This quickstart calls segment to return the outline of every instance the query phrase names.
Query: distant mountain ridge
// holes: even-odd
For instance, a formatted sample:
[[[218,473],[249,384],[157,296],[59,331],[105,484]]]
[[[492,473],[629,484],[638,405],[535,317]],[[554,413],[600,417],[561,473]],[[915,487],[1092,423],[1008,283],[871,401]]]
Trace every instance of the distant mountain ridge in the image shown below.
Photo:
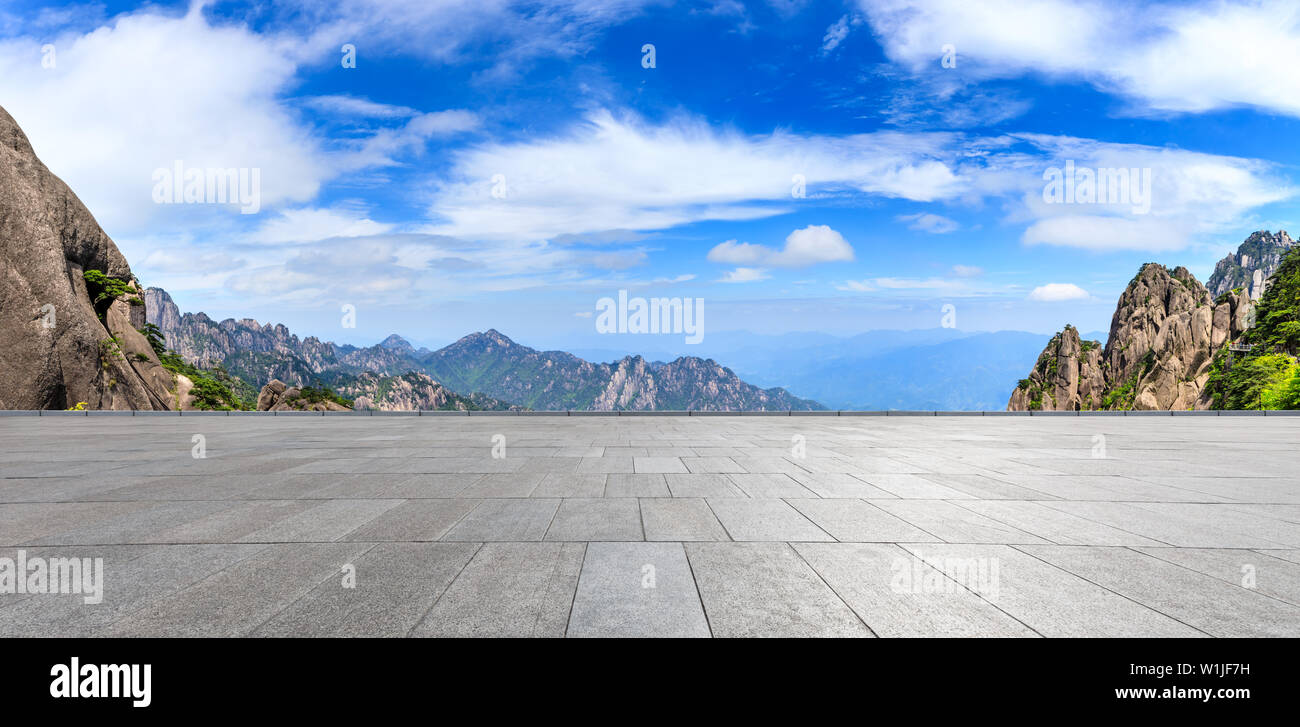
[[[395,333],[376,345],[363,348],[324,342],[315,337],[299,338],[282,325],[264,325],[250,319],[215,321],[201,313],[181,313],[168,293],[158,287],[144,291],[151,322],[160,328],[168,344],[187,361],[202,367],[221,366],[256,389],[275,378],[296,386],[322,384],[356,400],[358,407],[391,408],[437,408],[449,402],[462,407],[495,408],[523,407],[544,410],[631,410],[772,411],[825,409],[815,401],[799,398],[778,387],[764,389],[742,381],[734,372],[710,359],[683,356],[667,363],[652,363],[637,355],[610,363],[592,363],[562,351],[539,351],[517,343],[495,330],[470,334],[439,350],[417,349]]]

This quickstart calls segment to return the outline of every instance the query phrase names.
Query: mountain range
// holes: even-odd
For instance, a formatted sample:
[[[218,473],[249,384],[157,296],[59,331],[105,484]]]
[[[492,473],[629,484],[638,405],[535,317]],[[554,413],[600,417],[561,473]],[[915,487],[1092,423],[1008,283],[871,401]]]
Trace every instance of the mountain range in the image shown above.
[[[397,334],[367,348],[323,342],[316,337],[299,338],[282,325],[261,324],[251,319],[215,321],[202,313],[181,313],[169,294],[158,287],[143,292],[149,322],[158,327],[169,346],[188,362],[203,369],[218,366],[255,389],[275,380],[298,386],[323,385],[355,400],[355,406],[380,409],[438,408],[568,410],[631,410],[772,411],[824,409],[818,402],[797,397],[779,387],[763,388],[747,383],[729,369],[710,359],[683,356],[669,362],[653,362],[635,354],[610,363],[593,363],[563,351],[540,351],[517,343],[496,330],[473,333],[439,350],[417,349]]]

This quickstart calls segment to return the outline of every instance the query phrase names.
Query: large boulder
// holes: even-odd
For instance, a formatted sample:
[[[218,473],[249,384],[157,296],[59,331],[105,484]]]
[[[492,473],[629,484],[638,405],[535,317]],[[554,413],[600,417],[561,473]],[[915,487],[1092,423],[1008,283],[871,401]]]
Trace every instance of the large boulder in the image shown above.
[[[262,411],[349,411],[349,407],[344,406],[333,401],[309,401],[302,397],[302,390],[297,387],[289,387],[283,382],[273,379],[260,390],[257,402],[257,410]]]
[[[286,384],[277,379],[273,379],[260,390],[257,402],[257,411],[270,411],[282,398],[287,388]]]
[[[67,409],[84,402],[89,409],[160,410],[172,408],[174,380],[137,328],[146,319],[141,291],[123,255],[74,193],[37,158],[26,136],[8,113],[0,107],[0,342],[0,409]],[[101,287],[87,282],[85,272],[98,270],[125,287],[121,295],[100,299]]]

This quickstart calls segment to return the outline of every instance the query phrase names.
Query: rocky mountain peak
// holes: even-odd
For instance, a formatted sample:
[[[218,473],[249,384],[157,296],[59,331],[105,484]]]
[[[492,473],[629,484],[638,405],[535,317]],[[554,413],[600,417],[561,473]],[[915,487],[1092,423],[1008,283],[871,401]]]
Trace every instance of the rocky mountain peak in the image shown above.
[[[1098,350],[1096,342],[1083,342],[1070,325],[1049,342],[1028,377],[1022,380],[1008,403],[1008,410],[1044,410],[1131,409],[1154,410],[1187,409],[1209,406],[1202,396],[1216,350],[1246,329],[1252,304],[1245,290],[1215,298],[1185,267],[1170,268],[1156,263],[1144,264],[1119,297],[1104,350]]]
[[[180,326],[181,314],[178,307],[168,293],[160,287],[149,287],[144,290],[144,300],[148,314],[147,318],[162,330],[171,330]]]
[[[386,349],[413,352],[414,348],[408,341],[396,333],[390,335],[377,345]]]
[[[1270,278],[1276,271],[1282,260],[1296,243],[1284,229],[1273,234],[1265,229],[1253,233],[1240,245],[1235,253],[1226,256],[1217,263],[1213,273],[1207,282],[1207,287],[1213,297],[1217,298],[1240,287],[1246,291],[1250,300],[1257,301],[1262,298]]]
[[[1101,345],[1096,341],[1083,341],[1075,327],[1067,324],[1064,329],[1053,337],[1040,355],[1028,377],[1020,381],[1008,405],[1009,410],[1075,410],[1100,408],[1105,388]]]

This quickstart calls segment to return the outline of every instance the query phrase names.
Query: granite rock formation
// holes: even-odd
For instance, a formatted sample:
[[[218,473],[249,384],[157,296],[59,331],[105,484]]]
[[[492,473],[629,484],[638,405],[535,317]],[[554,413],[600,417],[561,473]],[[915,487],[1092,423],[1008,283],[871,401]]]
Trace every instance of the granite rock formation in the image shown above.
[[[175,381],[138,329],[146,317],[140,287],[123,255],[74,193],[38,159],[26,136],[8,113],[0,107],[0,342],[0,409],[64,409],[69,408],[163,410],[173,407]]]

